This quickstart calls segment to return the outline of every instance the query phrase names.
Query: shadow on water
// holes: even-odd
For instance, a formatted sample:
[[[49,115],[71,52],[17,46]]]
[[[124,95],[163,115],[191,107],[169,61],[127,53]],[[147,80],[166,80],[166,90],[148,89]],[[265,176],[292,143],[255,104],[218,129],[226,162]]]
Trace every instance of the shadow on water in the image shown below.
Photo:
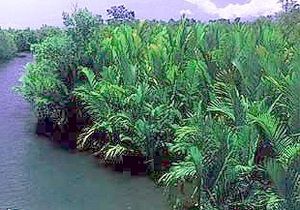
[[[70,209],[75,210],[124,210],[128,209],[143,210],[160,210],[167,209],[161,190],[156,188],[152,182],[147,177],[132,177],[128,174],[120,174],[104,168],[99,168],[91,158],[84,154],[71,154],[53,145],[44,138],[34,135],[36,121],[27,103],[10,89],[15,85],[22,74],[24,65],[33,60],[30,54],[24,54],[8,62],[0,65],[0,139],[1,143],[0,150],[0,208],[12,208],[28,210],[66,210]]]

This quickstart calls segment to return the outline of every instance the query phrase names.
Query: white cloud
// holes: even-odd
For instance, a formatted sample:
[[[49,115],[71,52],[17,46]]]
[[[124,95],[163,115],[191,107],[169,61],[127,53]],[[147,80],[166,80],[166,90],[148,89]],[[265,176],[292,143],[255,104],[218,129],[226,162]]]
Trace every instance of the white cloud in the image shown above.
[[[202,10],[206,13],[213,15],[217,15],[220,18],[224,18],[229,19],[239,17],[251,17],[264,16],[273,14],[282,10],[281,4],[276,0],[251,0],[247,3],[243,4],[237,4],[231,3],[226,6],[222,8],[218,8],[215,3],[214,4],[212,0],[184,0],[186,1],[196,5]]]
[[[188,9],[184,10],[186,9],[184,9],[180,11],[180,15],[184,15],[185,14],[187,16],[192,14],[192,12]]]

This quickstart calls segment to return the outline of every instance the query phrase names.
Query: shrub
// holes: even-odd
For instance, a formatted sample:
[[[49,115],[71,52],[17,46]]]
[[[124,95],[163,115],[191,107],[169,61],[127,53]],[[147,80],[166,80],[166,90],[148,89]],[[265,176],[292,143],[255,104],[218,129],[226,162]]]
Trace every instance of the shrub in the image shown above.
[[[32,99],[33,103],[69,99],[75,96],[92,121],[83,131],[78,139],[78,149],[90,149],[93,143],[99,145],[97,153],[107,160],[120,161],[124,155],[140,154],[146,157],[152,171],[166,170],[160,181],[175,198],[177,207],[203,209],[296,209],[299,204],[299,163],[300,155],[299,132],[300,117],[299,100],[299,71],[300,51],[297,32],[293,33],[292,40],[289,40],[280,21],[263,19],[250,23],[217,21],[206,24],[183,19],[174,23],[138,21],[124,24],[100,24],[88,11],[84,10],[64,18],[68,33],[50,37],[40,44],[32,46],[36,57],[36,63],[29,66],[21,88],[24,95]],[[167,150],[167,157],[172,163],[170,168],[162,168],[162,153]],[[98,133],[105,133],[107,138],[103,139],[92,138]],[[92,65],[86,65],[85,59],[91,61]]]
[[[14,39],[13,35],[6,31],[2,30],[0,30],[0,61],[4,61],[9,59],[13,57],[17,51],[17,47],[15,42]]]

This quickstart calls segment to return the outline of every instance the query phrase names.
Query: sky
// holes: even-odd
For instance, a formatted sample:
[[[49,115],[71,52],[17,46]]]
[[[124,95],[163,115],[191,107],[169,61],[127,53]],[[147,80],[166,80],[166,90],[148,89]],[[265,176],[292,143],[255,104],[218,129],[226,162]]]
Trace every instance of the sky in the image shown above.
[[[137,18],[142,19],[156,19],[169,20],[170,18],[179,19],[184,12],[188,17],[206,21],[210,19],[227,18],[232,19],[236,17],[249,18],[257,17],[263,15],[269,15],[281,11],[281,4],[276,0],[0,0],[0,26],[3,28],[13,27],[11,28],[24,28],[26,27],[37,28],[44,24],[58,26],[62,26],[62,11],[71,12],[75,5],[79,7],[86,7],[94,13],[96,14],[100,14],[105,18],[106,10],[112,6],[117,5],[123,5],[130,10],[134,10]]]

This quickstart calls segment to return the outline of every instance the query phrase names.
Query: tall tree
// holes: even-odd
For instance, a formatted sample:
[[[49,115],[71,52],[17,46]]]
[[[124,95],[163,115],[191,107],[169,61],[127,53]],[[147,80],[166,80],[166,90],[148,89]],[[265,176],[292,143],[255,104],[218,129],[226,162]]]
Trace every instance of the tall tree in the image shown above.
[[[285,12],[288,12],[299,7],[299,5],[296,0],[281,0],[278,2],[282,3],[282,7]]]
[[[121,6],[114,6],[109,9],[107,9],[107,13],[110,18],[110,19],[107,20],[110,22],[118,22],[131,21],[135,19],[135,15],[134,11],[129,11],[131,10],[126,9],[124,5],[119,5]]]

